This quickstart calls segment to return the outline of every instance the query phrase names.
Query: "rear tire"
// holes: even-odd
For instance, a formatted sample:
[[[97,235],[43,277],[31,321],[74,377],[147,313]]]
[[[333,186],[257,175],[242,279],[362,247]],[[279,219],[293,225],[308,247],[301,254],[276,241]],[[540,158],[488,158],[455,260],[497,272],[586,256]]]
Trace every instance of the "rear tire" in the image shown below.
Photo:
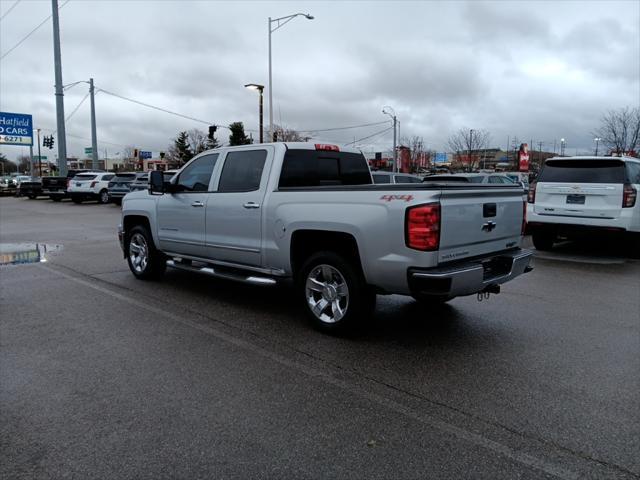
[[[137,225],[128,232],[125,243],[125,250],[127,257],[127,262],[130,269],[136,278],[143,280],[152,280],[159,279],[164,275],[166,268],[166,256],[155,248],[152,237],[147,228],[141,225]]]
[[[333,252],[325,251],[312,254],[304,263],[297,277],[297,285],[298,295],[302,299],[306,313],[313,326],[322,332],[334,334],[354,333],[370,319],[375,306],[376,296],[374,291],[367,285],[360,269],[355,266],[343,257]]]
[[[108,204],[109,202],[109,198],[108,191],[105,189],[104,189],[99,192],[98,201],[99,204]]]
[[[548,230],[537,230],[532,233],[532,241],[536,249],[542,251],[548,251],[552,250],[556,237],[555,232]]]

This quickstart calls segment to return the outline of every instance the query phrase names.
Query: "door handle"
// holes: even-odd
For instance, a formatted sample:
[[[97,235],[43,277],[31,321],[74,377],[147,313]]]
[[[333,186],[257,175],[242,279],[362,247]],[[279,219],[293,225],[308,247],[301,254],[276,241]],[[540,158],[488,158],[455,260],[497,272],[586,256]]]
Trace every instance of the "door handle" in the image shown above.
[[[204,206],[203,202],[199,201],[195,201],[190,205],[193,207],[202,207]]]
[[[248,202],[244,204],[243,207],[247,209],[256,209],[260,208],[260,204],[253,202]]]

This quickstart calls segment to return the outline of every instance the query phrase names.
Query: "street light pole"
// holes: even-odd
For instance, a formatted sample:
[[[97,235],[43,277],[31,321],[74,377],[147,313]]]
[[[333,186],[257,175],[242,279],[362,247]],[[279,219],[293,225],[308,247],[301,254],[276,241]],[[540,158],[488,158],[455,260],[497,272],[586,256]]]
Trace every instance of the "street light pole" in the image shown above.
[[[597,137],[593,139],[596,143],[595,156],[598,156],[598,151],[599,141],[602,139]]]
[[[309,20],[314,20],[313,16],[309,14],[299,13],[273,19],[268,16],[268,72],[269,76],[268,80],[269,98],[269,140],[273,142],[273,98],[272,75],[272,42],[271,37],[272,33],[283,26],[297,16],[303,16]],[[277,24],[273,29],[272,26],[273,23]]]
[[[395,111],[392,107],[388,106],[384,106],[381,113],[388,115],[393,121],[393,150],[394,172],[400,172],[400,171],[397,159],[397,128],[398,122],[397,117]]]
[[[563,156],[564,156],[565,150],[565,140],[566,139],[562,138],[560,140],[561,143],[560,148],[560,155]]]
[[[96,131],[95,101],[94,99],[95,95],[95,91],[94,87],[93,78],[89,79],[90,90],[91,122],[92,149],[92,166],[93,170],[97,170],[99,166],[98,161],[97,136]],[[107,166],[106,163],[106,157],[105,160],[105,171]]]
[[[259,142],[264,144],[263,139],[263,96],[264,86],[257,84],[244,84],[245,88],[259,91]]]

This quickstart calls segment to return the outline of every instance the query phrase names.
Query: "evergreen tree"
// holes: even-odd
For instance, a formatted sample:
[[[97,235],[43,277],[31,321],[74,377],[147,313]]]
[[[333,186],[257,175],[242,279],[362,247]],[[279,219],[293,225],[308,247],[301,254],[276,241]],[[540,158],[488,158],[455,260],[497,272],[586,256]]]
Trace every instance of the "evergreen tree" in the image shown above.
[[[177,159],[181,164],[184,164],[193,158],[194,154],[191,150],[189,143],[188,133],[185,131],[181,131],[178,135],[174,143]]]
[[[234,122],[229,125],[229,129],[232,131],[229,137],[229,146],[240,145],[244,145],[252,143],[250,138],[246,135],[244,131],[244,127],[242,122]]]

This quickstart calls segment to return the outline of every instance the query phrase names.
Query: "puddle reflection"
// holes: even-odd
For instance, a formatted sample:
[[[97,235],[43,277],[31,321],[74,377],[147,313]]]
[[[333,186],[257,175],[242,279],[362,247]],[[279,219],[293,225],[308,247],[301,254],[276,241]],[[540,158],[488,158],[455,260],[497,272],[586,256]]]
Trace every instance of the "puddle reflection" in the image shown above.
[[[0,265],[10,265],[46,262],[48,256],[57,254],[63,249],[63,245],[36,243],[0,243]]]

